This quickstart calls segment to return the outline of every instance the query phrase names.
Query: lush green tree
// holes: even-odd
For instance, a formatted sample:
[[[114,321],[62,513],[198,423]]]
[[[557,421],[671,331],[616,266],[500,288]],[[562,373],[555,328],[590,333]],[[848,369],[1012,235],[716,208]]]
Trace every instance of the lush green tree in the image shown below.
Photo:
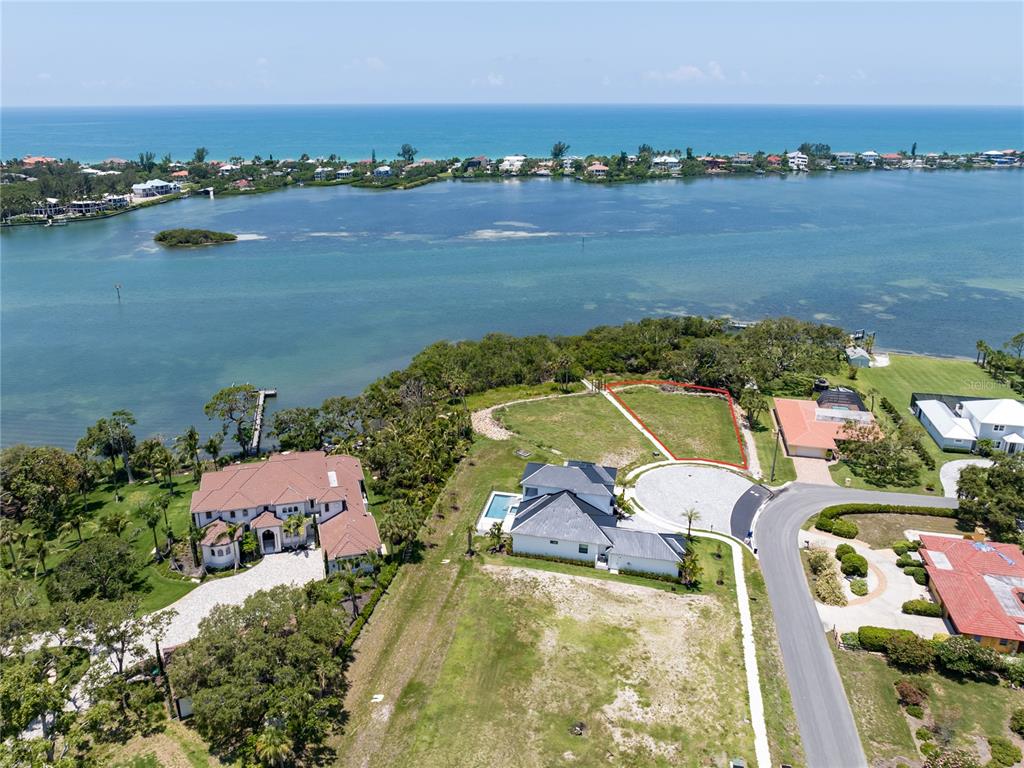
[[[85,627],[93,637],[95,651],[106,655],[116,673],[124,675],[130,660],[145,658],[148,654],[155,653],[152,638],[161,637],[176,613],[172,610],[165,610],[140,616],[140,603],[137,597],[129,596],[121,599],[91,599],[84,611]]]
[[[845,460],[855,474],[864,478],[868,483],[878,486],[894,485],[901,486],[910,486],[917,483],[920,470],[920,464],[913,449],[915,438],[907,422],[883,435],[875,423],[857,424],[849,421],[843,429],[839,443]]]
[[[281,766],[286,764],[292,755],[291,741],[285,732],[279,728],[272,726],[267,726],[257,736],[254,743],[254,753],[263,765],[272,766]]]
[[[86,434],[78,443],[79,449],[110,459],[114,481],[117,482],[116,458],[121,457],[129,485],[134,482],[134,478],[129,457],[136,447],[136,439],[130,428],[137,422],[132,413],[126,410],[117,410],[110,417],[98,420],[94,425],[88,428]]]
[[[1017,357],[1020,358],[1024,355],[1024,332],[1020,332],[1011,337],[1004,345],[1004,348],[1011,349],[1015,352]]]
[[[3,480],[0,490],[0,514],[19,523],[29,520],[49,535],[53,536],[75,502],[82,470],[80,458],[59,448],[16,445],[0,451],[0,474]]]
[[[156,166],[155,153],[148,151],[139,153],[137,162],[138,166],[148,173],[152,172]]]
[[[79,602],[94,597],[104,600],[117,600],[132,592],[140,590],[145,583],[142,577],[143,566],[131,545],[113,536],[100,535],[86,540],[73,551],[56,567],[46,586],[51,601],[69,600]]]
[[[886,642],[886,654],[890,663],[901,668],[909,670],[924,670],[930,667],[935,657],[935,650],[932,643],[915,634],[893,633]]]
[[[411,505],[402,500],[396,499],[386,503],[379,525],[381,537],[395,546],[411,541],[416,537],[421,520],[420,516]]]
[[[359,579],[355,572],[349,569],[342,574],[343,595],[349,601],[353,620],[358,617],[358,606],[357,599],[360,592],[359,587]]]
[[[558,141],[552,146],[551,153],[552,160],[560,160],[567,153],[570,147],[566,142]]]
[[[154,557],[158,562],[162,559],[159,544],[157,537],[157,532],[161,519],[160,511],[156,504],[150,501],[140,505],[137,510],[137,515],[146,525],[151,530],[154,546]]]
[[[752,388],[745,388],[740,395],[739,402],[740,406],[747,415],[749,425],[755,429],[759,423],[760,415],[769,409],[769,400],[764,394],[757,390]]]
[[[960,676],[985,677],[1000,668],[1002,663],[998,653],[975,642],[971,638],[961,635],[955,635],[938,644],[936,651],[936,661],[941,668],[949,673]]]
[[[203,147],[199,147],[195,149],[191,162],[194,164],[198,164],[200,165],[204,163],[208,154],[207,148]]]
[[[241,606],[219,605],[200,623],[198,636],[176,650],[173,663],[167,667],[171,682],[178,695],[191,697],[194,709],[193,725],[215,750],[233,754],[271,722],[290,738],[296,756],[301,756],[306,749],[322,742],[332,728],[342,722],[345,658],[339,640],[347,626],[343,609],[325,602],[311,602],[302,589],[279,587],[252,595]]]
[[[958,490],[959,505],[957,515],[962,524],[969,527],[983,526],[992,538],[1001,541],[1012,541],[1016,539],[1018,521],[1024,517],[1024,454],[1007,455],[995,454],[992,467],[968,466],[959,475]]]
[[[222,421],[222,435],[233,431],[235,440],[241,450],[243,456],[247,456],[251,440],[253,436],[255,413],[258,397],[256,390],[250,383],[226,387],[218,391],[204,407],[204,411],[209,419],[216,419]]]
[[[223,445],[224,434],[218,432],[212,435],[203,445],[203,449],[211,458],[216,465]]]
[[[200,445],[200,436],[195,426],[189,426],[183,433],[175,438],[175,446],[180,464],[191,468],[194,482],[199,482],[201,475],[201,462],[199,457]]]
[[[695,551],[690,546],[679,565],[680,578],[683,583],[691,587],[699,585],[703,575],[703,570],[699,557]]]
[[[404,143],[399,150],[399,157],[410,163],[414,160],[415,156],[418,152],[418,150],[408,143]]]
[[[270,434],[278,438],[282,450],[307,451],[323,449],[326,438],[326,424],[318,408],[297,407],[278,411],[274,415]]]

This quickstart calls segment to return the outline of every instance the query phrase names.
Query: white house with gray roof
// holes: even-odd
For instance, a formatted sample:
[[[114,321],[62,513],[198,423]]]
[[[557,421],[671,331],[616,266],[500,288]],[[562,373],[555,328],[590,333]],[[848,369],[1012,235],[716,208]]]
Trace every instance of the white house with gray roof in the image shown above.
[[[616,469],[586,462],[570,461],[562,466],[529,463],[521,478],[523,496],[509,528],[515,553],[580,561],[601,569],[616,571],[632,571],[675,576],[685,553],[685,543],[682,536],[619,528],[613,500]]]

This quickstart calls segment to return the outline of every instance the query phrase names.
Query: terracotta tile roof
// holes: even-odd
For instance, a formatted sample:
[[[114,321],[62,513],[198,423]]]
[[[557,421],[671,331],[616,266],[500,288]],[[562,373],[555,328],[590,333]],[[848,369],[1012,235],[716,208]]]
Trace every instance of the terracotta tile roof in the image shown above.
[[[203,529],[204,534],[200,544],[204,546],[211,546],[220,545],[228,543],[228,524],[222,520],[218,519]],[[242,536],[244,532],[241,525],[236,532],[233,540],[239,540]]]
[[[933,587],[958,630],[964,634],[1024,641],[1024,554],[1017,545],[922,535],[923,546],[920,552]]]
[[[836,439],[842,439],[847,426],[843,420],[822,420],[818,418],[818,408],[815,401],[775,398],[775,410],[787,444],[798,446],[836,450]]]
[[[312,499],[316,503],[348,499],[350,508],[356,498],[361,502],[361,488],[362,470],[358,460],[348,456],[327,456],[321,451],[277,454],[262,462],[233,465],[219,471],[204,474],[199,488],[192,496],[190,509],[192,513],[225,511],[302,502]]]
[[[283,525],[283,521],[276,517],[274,513],[269,511],[265,511],[250,522],[250,527],[254,529],[278,527]]]
[[[324,514],[319,525],[319,533],[321,546],[328,559],[356,556],[372,551],[380,551],[381,539],[374,519],[365,506],[361,492],[357,482],[354,493],[346,495],[347,508],[341,512]],[[334,457],[348,462],[347,475],[362,478],[362,469],[358,460],[350,456]]]

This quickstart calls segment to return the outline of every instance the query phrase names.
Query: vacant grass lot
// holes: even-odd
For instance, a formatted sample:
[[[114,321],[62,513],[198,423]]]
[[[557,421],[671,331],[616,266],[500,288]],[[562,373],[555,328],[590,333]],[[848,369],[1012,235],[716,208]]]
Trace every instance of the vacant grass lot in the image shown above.
[[[563,459],[576,459],[592,461],[621,468],[631,468],[654,460],[654,446],[602,395],[580,395],[569,397],[523,403],[495,411],[496,418],[526,443],[529,450],[548,450]]]
[[[113,768],[219,768],[224,764],[208,752],[205,743],[192,729],[179,721],[168,721],[165,728],[160,732],[146,737],[136,737],[122,745],[117,745],[103,754],[96,756],[99,765],[109,765]]]
[[[830,377],[833,383],[852,387],[863,393],[866,404],[871,405],[871,394],[875,393],[875,416],[887,430],[893,426],[891,419],[879,406],[880,399],[885,396],[906,420],[920,428],[922,443],[940,468],[947,461],[966,458],[964,453],[942,452],[909,410],[911,393],[919,392],[987,397],[1008,397],[1019,399],[1019,395],[993,379],[982,369],[970,361],[907,355],[890,355],[891,364],[883,368],[859,369],[856,380],[840,377]],[[942,495],[942,490],[937,469],[931,472],[922,467],[919,484],[908,487],[892,487],[885,490]],[[840,486],[849,478],[851,487],[877,489],[853,474],[845,463],[841,462],[832,467],[832,476]]]
[[[120,537],[132,544],[141,560],[147,563],[144,573],[149,589],[142,597],[142,611],[148,612],[162,608],[182,597],[197,585],[189,580],[181,578],[170,570],[166,563],[156,564],[153,560],[153,535],[139,515],[139,507],[166,494],[167,487],[148,481],[138,481],[131,485],[122,485],[120,489],[120,501],[116,501],[114,485],[104,484],[89,494],[87,504],[90,520],[82,526],[83,539],[87,540],[98,533],[97,525],[107,514],[127,512],[131,517],[131,525]],[[79,546],[77,532],[69,531],[48,543],[49,553],[46,559],[46,577],[37,569],[37,562],[27,553],[19,557],[19,577],[40,587],[37,591],[40,601],[46,603],[45,582],[60,563]],[[197,487],[190,475],[181,475],[174,478],[173,491],[166,517],[179,541],[187,535],[189,524],[189,509],[191,494]],[[160,542],[164,541],[162,518],[158,534]]]
[[[758,456],[764,481],[770,485],[777,486],[796,480],[796,473],[794,464],[791,458],[786,455],[784,445],[778,437],[778,449],[776,454],[776,438],[773,431],[774,421],[771,414],[767,413],[761,416],[761,423],[756,424],[752,431],[757,449]],[[776,460],[774,481],[770,481],[773,455]]]
[[[474,411],[517,400],[570,393],[582,391],[583,386],[578,380],[565,385],[553,382],[547,382],[536,384],[513,385],[491,389],[482,392],[471,394],[466,397],[466,406],[469,410]]]
[[[739,464],[742,458],[729,405],[723,398],[682,393],[665,393],[652,386],[638,386],[615,390],[620,399],[630,408],[676,457],[713,459]]]
[[[875,549],[889,549],[894,541],[905,539],[903,531],[911,529],[942,533],[961,533],[956,529],[956,519],[918,515],[891,514],[861,514],[844,516],[845,519],[856,523],[859,529],[857,539],[865,542]]]
[[[869,653],[837,650],[835,654],[836,662],[850,701],[863,745],[871,765],[892,764],[888,761],[915,762],[919,759],[908,722],[896,698],[894,684],[900,677],[909,677],[930,692],[927,709],[937,721],[948,723],[955,731],[954,743],[972,749],[975,745],[975,737],[1011,736],[1007,726],[1011,712],[1024,704],[1024,691],[970,681],[955,681],[933,672],[922,675],[904,675],[889,666],[881,657]]]

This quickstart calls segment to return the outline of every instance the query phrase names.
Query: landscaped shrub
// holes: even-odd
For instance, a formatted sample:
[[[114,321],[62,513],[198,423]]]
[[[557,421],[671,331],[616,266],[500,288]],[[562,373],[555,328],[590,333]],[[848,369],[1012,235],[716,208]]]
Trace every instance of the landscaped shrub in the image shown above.
[[[906,678],[901,678],[895,682],[895,685],[899,703],[904,706],[915,705],[923,705],[927,698],[927,692],[913,681]]]
[[[843,543],[837,546],[835,552],[835,560],[841,561],[848,554],[855,553],[855,549],[851,545]]]
[[[915,582],[923,586],[927,584],[927,572],[923,567],[917,566],[912,567],[907,567],[902,571],[908,576],[914,578]]]
[[[933,733],[926,727],[922,726],[917,729],[915,733],[917,739],[922,742],[930,742],[933,738]]]
[[[896,566],[902,569],[909,567],[919,566],[919,562],[915,560],[907,554],[905,554],[897,558]]]
[[[1020,748],[1015,745],[1008,739],[1004,737],[998,736],[988,738],[988,740],[991,756],[991,761],[997,765],[1009,767],[1014,765],[1021,761],[1023,756]]]
[[[811,571],[814,575],[818,575],[832,567],[832,561],[827,551],[819,548],[815,548],[808,551],[808,564]]]
[[[1010,730],[1020,736],[1024,736],[1024,708],[1016,708],[1012,714],[1009,723]]]
[[[818,600],[824,604],[840,606],[846,605],[847,601],[838,574],[833,570],[829,570],[824,572],[820,575],[815,583],[815,594]]]
[[[867,650],[877,652],[883,652],[887,641],[893,631],[886,628],[870,626],[861,626],[858,631],[858,635],[861,646]]]
[[[850,584],[851,593],[859,597],[867,595],[869,590],[866,580],[861,578],[856,578]]]
[[[832,526],[832,533],[842,538],[852,539],[857,537],[859,530],[856,524],[850,521],[838,519],[833,521]]]
[[[983,647],[968,637],[961,635],[956,635],[938,644],[936,660],[940,667],[948,673],[961,676],[985,677],[991,673],[1000,671],[1003,667],[1003,662],[998,653],[991,649]]]
[[[866,577],[868,573],[868,563],[865,556],[853,552],[844,556],[841,561],[841,570],[844,575],[851,576]]]
[[[906,614],[934,617],[942,617],[942,609],[940,605],[923,599],[916,599],[904,602],[902,606],[902,612]]]
[[[892,543],[892,548],[897,556],[901,557],[910,552],[916,552],[920,547],[920,541],[899,540]]]
[[[832,532],[834,521],[831,517],[825,517],[821,515],[818,515],[815,521],[815,528],[827,532]]]
[[[890,636],[886,642],[886,654],[890,663],[903,669],[910,670],[924,670],[930,668],[935,656],[935,650],[932,643],[912,633],[905,633],[899,632]]]
[[[847,648],[851,650],[857,650],[861,648],[859,638],[857,632],[846,632],[841,634],[841,643]],[[1024,709],[1020,711],[1024,714]]]
[[[913,717],[919,719],[923,719],[924,715],[923,708],[919,705],[910,705],[906,707],[907,713]]]

